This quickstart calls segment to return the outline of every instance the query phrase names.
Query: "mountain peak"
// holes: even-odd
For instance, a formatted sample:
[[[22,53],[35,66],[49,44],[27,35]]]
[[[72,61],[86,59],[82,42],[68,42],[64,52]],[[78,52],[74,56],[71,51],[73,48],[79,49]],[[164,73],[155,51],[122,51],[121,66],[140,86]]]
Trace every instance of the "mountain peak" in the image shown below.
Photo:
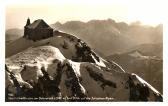
[[[7,48],[6,69],[6,89],[7,93],[6,100],[9,101],[18,101],[14,99],[11,100],[10,98],[20,97],[37,98],[36,101],[44,101],[38,98],[50,97],[54,97],[57,99],[52,99],[48,101],[101,101],[96,98],[110,98],[107,100],[114,101],[162,101],[162,95],[151,87],[148,83],[145,83],[134,74],[134,75],[127,73],[117,64],[113,62],[109,62],[104,59],[100,57],[84,42],[80,39],[72,35],[62,32],[58,31],[54,31],[53,37],[48,38],[39,40],[35,42],[24,38],[21,38],[9,44]],[[29,101],[26,98],[20,101]],[[101,100],[104,101],[108,101],[105,99]],[[142,91],[147,93],[142,93]],[[32,101],[36,100],[29,100]]]

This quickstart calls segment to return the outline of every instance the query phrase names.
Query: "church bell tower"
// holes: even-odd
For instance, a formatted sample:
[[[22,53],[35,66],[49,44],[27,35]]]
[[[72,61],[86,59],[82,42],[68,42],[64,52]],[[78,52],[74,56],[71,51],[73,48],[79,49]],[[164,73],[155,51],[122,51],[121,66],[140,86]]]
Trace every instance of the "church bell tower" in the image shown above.
[[[24,36],[23,37],[27,38],[28,36],[29,28],[28,30],[27,26],[30,25],[30,21],[29,16],[26,23],[26,25],[24,27]]]
[[[27,20],[26,26],[30,25],[30,21],[29,16]]]

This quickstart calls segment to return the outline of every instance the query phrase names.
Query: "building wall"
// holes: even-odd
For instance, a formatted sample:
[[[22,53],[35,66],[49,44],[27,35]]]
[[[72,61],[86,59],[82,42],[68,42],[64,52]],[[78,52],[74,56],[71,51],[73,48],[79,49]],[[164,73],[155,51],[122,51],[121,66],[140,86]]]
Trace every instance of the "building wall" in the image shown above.
[[[33,29],[25,28],[25,30],[24,37],[25,37],[32,40],[36,41],[37,40],[48,38],[53,36],[53,29],[49,28],[41,28]]]
[[[31,32],[31,30],[25,26],[24,29],[24,37],[27,38],[28,38],[28,36]]]

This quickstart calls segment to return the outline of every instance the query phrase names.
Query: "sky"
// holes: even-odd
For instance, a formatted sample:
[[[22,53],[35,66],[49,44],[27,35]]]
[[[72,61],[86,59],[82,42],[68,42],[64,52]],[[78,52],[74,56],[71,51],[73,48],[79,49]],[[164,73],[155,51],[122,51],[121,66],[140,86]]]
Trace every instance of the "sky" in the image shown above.
[[[129,23],[128,24],[136,21],[140,21],[142,24],[155,26],[161,23],[163,23],[164,17],[163,7],[164,3],[159,0],[128,0],[109,0],[111,1],[105,0],[83,0],[85,1],[75,0],[68,1],[64,0],[59,1],[57,0],[48,0],[46,1],[42,0],[38,0],[34,1],[30,0],[28,1],[24,0],[17,2],[13,0],[15,2],[7,2],[5,3],[6,15],[6,29],[13,28],[22,28],[25,24],[28,17],[30,18],[31,22],[32,22],[37,19],[44,19],[48,24],[52,24],[58,21],[62,23],[65,23],[66,21],[77,20],[86,22],[90,20],[95,19],[102,20],[111,18],[112,19],[118,22],[125,21],[123,22]]]

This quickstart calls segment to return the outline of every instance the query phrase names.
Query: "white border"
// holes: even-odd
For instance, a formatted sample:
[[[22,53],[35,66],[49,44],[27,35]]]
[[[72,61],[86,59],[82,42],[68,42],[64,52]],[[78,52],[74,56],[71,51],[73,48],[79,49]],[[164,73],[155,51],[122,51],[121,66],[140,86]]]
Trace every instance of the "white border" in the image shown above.
[[[164,21],[164,38],[163,40],[164,44],[164,48],[163,53],[164,51],[163,58],[163,69],[164,77],[163,82],[164,86],[163,93],[163,98],[164,102],[146,102],[148,103],[140,102],[104,102],[106,103],[100,102],[93,102],[89,103],[83,102],[85,103],[80,102],[76,103],[62,102],[47,102],[47,105],[46,102],[24,102],[14,103],[16,102],[9,103],[5,103],[5,83],[4,85],[5,78],[4,74],[5,50],[5,11],[5,7],[7,4],[9,5],[28,4],[26,5],[33,4],[45,4],[53,2],[58,3],[64,4],[64,3],[68,4],[73,3],[82,3],[95,4],[93,3],[101,4],[105,2],[114,3],[118,3],[122,1],[120,0],[114,0],[116,1],[110,0],[2,0],[4,1],[0,1],[0,42],[0,46],[1,50],[0,55],[0,92],[1,90],[0,97],[0,105],[3,106],[12,105],[10,106],[26,105],[24,106],[33,105],[38,105],[40,104],[41,106],[52,105],[84,105],[82,106],[87,105],[110,105],[108,106],[115,105],[119,106],[124,105],[136,105],[140,106],[145,105],[150,105],[155,106],[162,105],[166,105],[168,106],[168,85],[167,81],[168,75],[168,20],[167,22],[168,18],[167,16],[168,14],[166,10],[166,9],[168,10],[166,7],[167,2],[163,0],[159,0],[157,9],[158,8],[163,8],[163,12],[165,12],[165,16],[161,16],[161,17],[165,17],[163,21]],[[123,0],[122,2],[124,3],[129,2],[137,2],[134,0]],[[147,2],[151,2],[155,0],[143,0]]]
[[[1,96],[0,97],[0,101],[5,101],[4,100],[5,96],[5,87],[4,89],[5,85],[4,83],[5,81],[5,72],[4,74],[5,70],[4,72],[5,57],[4,59],[5,55],[5,35],[4,37],[5,33],[5,5],[0,5],[0,14],[1,12],[0,21],[0,49],[1,47],[0,54],[0,71],[1,69],[0,74],[0,85],[1,83],[0,88],[0,92],[1,90],[0,94]],[[1,105],[1,102],[0,103]]]

